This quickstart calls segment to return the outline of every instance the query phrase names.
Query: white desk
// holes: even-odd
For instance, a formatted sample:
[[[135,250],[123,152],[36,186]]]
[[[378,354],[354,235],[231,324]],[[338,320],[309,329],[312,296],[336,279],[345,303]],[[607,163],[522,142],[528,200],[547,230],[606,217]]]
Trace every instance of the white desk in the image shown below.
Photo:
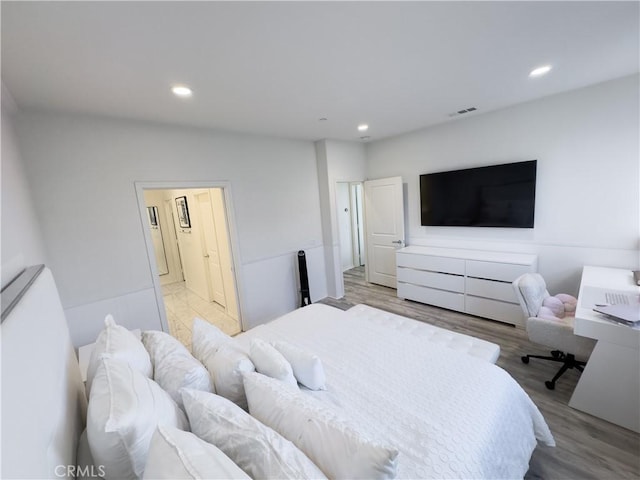
[[[628,270],[585,266],[583,270],[575,320],[574,332],[578,335],[595,339],[597,343],[576,387],[569,403],[571,407],[640,433],[640,328],[621,325],[612,322],[604,316],[593,311],[594,304],[588,304],[583,293],[585,286],[596,287],[639,294],[640,288],[634,284],[632,272]]]

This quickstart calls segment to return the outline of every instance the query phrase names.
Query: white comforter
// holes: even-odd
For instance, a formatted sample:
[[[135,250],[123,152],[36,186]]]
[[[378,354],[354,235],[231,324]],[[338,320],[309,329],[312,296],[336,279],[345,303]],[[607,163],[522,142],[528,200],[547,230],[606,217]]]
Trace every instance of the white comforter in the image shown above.
[[[422,337],[323,305],[311,305],[240,335],[237,339],[248,346],[251,338],[280,339],[294,343],[315,353],[321,358],[326,371],[328,391],[315,394],[332,403],[371,436],[380,439],[400,450],[398,478],[522,478],[528,469],[528,462],[538,440],[548,445],[554,445],[554,440],[542,415],[528,396],[508,373],[491,363],[428,341]]]

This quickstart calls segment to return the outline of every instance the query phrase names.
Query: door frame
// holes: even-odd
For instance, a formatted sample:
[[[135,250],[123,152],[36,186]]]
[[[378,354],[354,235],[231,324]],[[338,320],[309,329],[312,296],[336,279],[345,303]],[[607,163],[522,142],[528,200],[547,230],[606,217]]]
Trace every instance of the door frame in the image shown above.
[[[241,331],[245,331],[243,321],[243,285],[241,271],[240,254],[230,182],[226,181],[171,181],[153,182],[135,181],[134,184],[147,255],[159,315],[163,332],[169,333],[169,328],[159,276],[155,261],[155,255],[150,230],[146,227],[147,213],[143,190],[203,189],[216,188],[222,189],[224,195],[228,232],[231,249],[231,260],[233,265],[236,290],[238,317]]]

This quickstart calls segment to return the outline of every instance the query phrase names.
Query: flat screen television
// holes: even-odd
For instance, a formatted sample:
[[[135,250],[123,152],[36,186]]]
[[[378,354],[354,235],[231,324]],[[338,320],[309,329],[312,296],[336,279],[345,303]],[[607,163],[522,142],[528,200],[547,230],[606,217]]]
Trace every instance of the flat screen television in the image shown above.
[[[537,160],[434,173],[420,175],[421,225],[426,226],[455,226],[533,228],[534,220]]]

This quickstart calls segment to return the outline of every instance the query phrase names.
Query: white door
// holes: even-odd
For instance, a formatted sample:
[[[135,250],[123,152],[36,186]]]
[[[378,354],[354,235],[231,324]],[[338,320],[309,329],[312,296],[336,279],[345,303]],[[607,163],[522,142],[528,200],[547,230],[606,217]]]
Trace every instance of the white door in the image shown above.
[[[216,230],[214,221],[211,201],[209,191],[196,196],[199,211],[199,215],[201,222],[201,226],[203,253],[208,273],[209,281],[209,285],[213,300],[223,306],[226,305],[224,288],[216,235]]]
[[[367,252],[366,270],[368,282],[396,288],[396,250],[404,245],[404,210],[402,177],[392,177],[383,179],[373,180],[364,182],[365,204],[365,221]]]
[[[226,206],[224,198],[224,190],[221,188],[215,188],[209,190],[211,196],[213,215],[216,228],[216,234],[221,270],[223,284],[225,293],[226,309],[226,313],[235,320],[239,320],[237,297],[236,282],[233,266],[231,246],[226,211]],[[240,329],[239,323],[237,328]]]

